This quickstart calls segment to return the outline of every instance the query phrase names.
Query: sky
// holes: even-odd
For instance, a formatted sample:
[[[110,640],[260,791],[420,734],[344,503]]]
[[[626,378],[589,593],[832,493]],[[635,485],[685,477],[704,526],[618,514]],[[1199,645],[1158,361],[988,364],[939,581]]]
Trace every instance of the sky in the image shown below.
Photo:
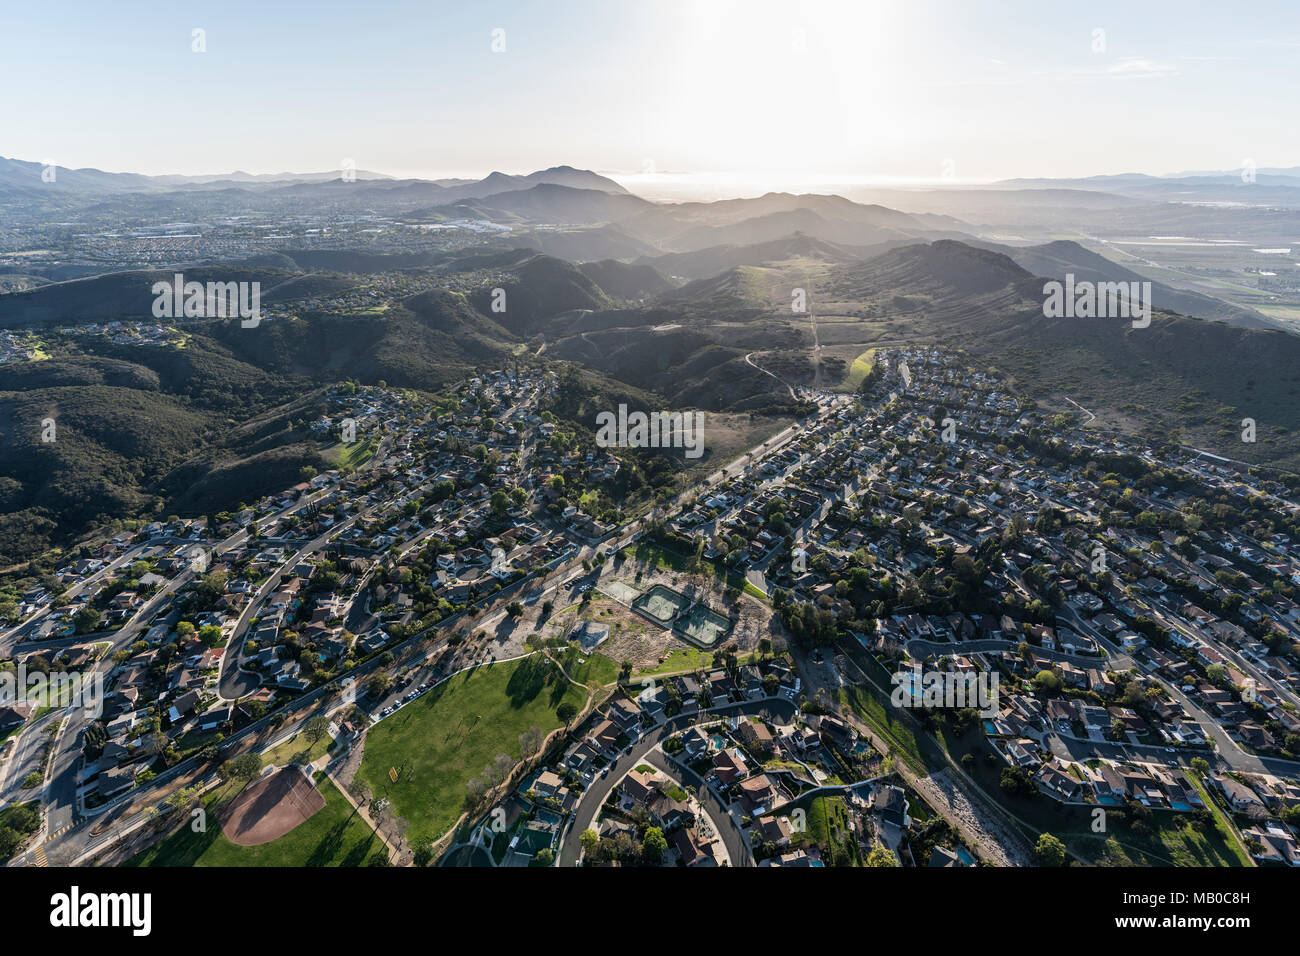
[[[490,2],[288,0],[0,2],[0,156],[62,165],[156,174],[333,170],[349,159],[359,168],[405,177],[481,176],[495,169],[517,173],[562,164],[600,170],[632,186],[677,178],[791,186],[824,182],[979,182],[1012,177],[1172,172],[1300,165],[1295,95],[1300,88],[1300,2],[1060,2],[1056,0],[637,0]]]

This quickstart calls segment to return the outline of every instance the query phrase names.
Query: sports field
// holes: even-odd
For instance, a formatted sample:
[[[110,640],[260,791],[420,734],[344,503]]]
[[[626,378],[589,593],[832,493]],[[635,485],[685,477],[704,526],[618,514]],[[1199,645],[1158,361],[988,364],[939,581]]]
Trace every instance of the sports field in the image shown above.
[[[685,610],[691,603],[686,597],[662,585],[656,585],[634,602],[633,607],[668,627],[679,612]]]
[[[520,756],[519,736],[534,726],[547,733],[562,725],[555,710],[565,700],[582,709],[588,696],[584,689],[569,682],[550,659],[539,653],[522,659],[484,666],[457,674],[379,723],[367,733],[363,761],[356,778],[368,786],[376,798],[388,797],[396,814],[408,821],[411,842],[439,837],[454,824],[464,808],[469,780],[478,777],[503,753],[516,762]],[[589,679],[596,664],[605,659],[592,654],[570,672],[579,680]],[[397,771],[398,782],[392,783],[389,769]]]
[[[732,628],[731,621],[701,604],[696,604],[689,612],[677,622],[676,630],[689,640],[704,647],[711,647],[723,640]]]
[[[324,807],[283,836],[255,846],[239,846],[226,837],[218,820],[220,804],[234,795],[228,785],[213,791],[204,802],[206,817],[206,832],[197,833],[188,825],[131,859],[127,866],[187,867],[312,866],[361,866],[377,853],[387,856],[386,847],[346,798],[328,779],[318,775],[314,784],[324,800]]]
[[[640,590],[622,581],[615,580],[600,583],[599,589],[615,600],[625,604],[633,604],[640,595]]]

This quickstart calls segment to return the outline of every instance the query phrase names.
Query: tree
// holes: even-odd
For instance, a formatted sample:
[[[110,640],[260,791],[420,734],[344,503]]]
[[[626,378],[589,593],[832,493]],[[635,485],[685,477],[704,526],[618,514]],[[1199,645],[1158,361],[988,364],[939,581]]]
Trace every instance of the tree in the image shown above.
[[[1049,833],[1042,833],[1039,838],[1034,849],[1035,856],[1040,866],[1049,867],[1059,867],[1064,865],[1066,857],[1066,849],[1063,843],[1057,838]]]
[[[539,850],[533,861],[539,866],[547,867],[552,865],[554,861],[554,851],[548,847]]]
[[[1044,669],[1039,671],[1033,678],[1033,682],[1035,689],[1041,692],[1059,692],[1062,688],[1062,679],[1053,671]]]
[[[225,762],[220,766],[218,773],[224,780],[237,782],[242,781],[246,782],[252,779],[261,772],[262,764],[260,756],[250,752],[241,755]]]
[[[369,681],[367,688],[367,693],[371,696],[377,698],[384,696],[392,686],[392,679],[390,675],[384,674],[378,674]]]
[[[101,611],[87,605],[77,612],[73,618],[74,627],[77,634],[84,634],[94,631],[98,626],[102,618]]]
[[[14,829],[7,827],[0,827],[0,860],[4,860],[12,856],[24,840]]]
[[[647,862],[658,863],[662,861],[663,856],[667,849],[667,842],[661,828],[651,827],[646,830],[642,848],[643,855]]]
[[[881,844],[876,844],[867,856],[866,863],[867,867],[898,867],[899,863],[896,854]]]
[[[1005,767],[1002,771],[999,782],[1001,789],[1009,795],[1021,797],[1032,797],[1037,791],[1035,785],[1024,770],[1018,767]]]
[[[310,718],[305,724],[302,731],[303,735],[312,746],[323,738],[328,732],[329,720],[324,714],[317,714]]]
[[[593,856],[600,841],[599,836],[595,830],[588,828],[581,833],[580,837],[580,841],[584,854],[589,857]]]
[[[512,619],[518,619],[524,612],[523,605],[518,601],[513,601],[508,604],[506,611],[507,615]]]
[[[541,729],[534,726],[519,735],[519,741],[521,749],[521,756],[527,758],[539,751],[546,736]]]
[[[200,798],[200,790],[198,786],[187,788],[181,788],[171,794],[166,801],[168,806],[175,811],[185,812],[193,808]]]
[[[578,709],[576,705],[568,701],[560,703],[556,710],[556,715],[564,724],[567,732],[569,724],[578,713]]]
[[[633,836],[626,832],[620,831],[613,839],[613,848],[615,857],[624,861],[634,861],[641,857],[642,851],[641,846]]]

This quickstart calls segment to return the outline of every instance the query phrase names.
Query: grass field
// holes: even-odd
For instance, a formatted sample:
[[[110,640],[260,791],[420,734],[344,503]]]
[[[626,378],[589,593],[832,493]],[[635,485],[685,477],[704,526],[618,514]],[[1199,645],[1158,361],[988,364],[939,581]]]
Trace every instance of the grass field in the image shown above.
[[[337,443],[323,452],[322,457],[342,472],[349,472],[355,470],[363,465],[373,457],[378,447],[379,441],[378,437],[373,437],[349,443]]]
[[[596,653],[585,653],[573,647],[568,647],[561,656],[557,657],[566,672],[576,681],[593,689],[599,686],[612,684],[617,681],[619,668],[617,663],[606,656]],[[552,657],[556,656],[552,650]]]
[[[924,774],[929,772],[916,734],[903,720],[896,716],[896,712],[881,701],[866,688],[859,686],[847,686],[840,691],[840,699],[848,705],[859,718],[865,722],[884,739],[893,755],[904,760],[917,771]]]
[[[856,391],[871,370],[874,364],[874,355],[877,349],[870,349],[858,355],[853,361],[850,366],[842,387],[849,391]]]
[[[1218,828],[1202,833],[1187,826],[1188,815],[1157,810],[1153,815],[1154,827],[1149,833],[1138,835],[1123,827],[1116,827],[1111,834],[1097,834],[1087,830],[1068,831],[1056,834],[1071,849],[1093,862],[1104,865],[1212,867],[1237,867],[1248,865],[1241,859],[1241,852]]]
[[[231,842],[222,833],[212,808],[236,795],[228,785],[215,789],[203,803],[208,810],[206,833],[194,833],[188,825],[130,860],[126,865],[164,867],[361,866],[375,853],[387,854],[384,844],[338,789],[327,779],[318,775],[316,785],[327,802],[324,808],[284,836],[259,846],[241,847]]]
[[[712,666],[712,652],[700,650],[693,648],[672,648],[667,652],[662,663],[637,671],[635,676],[649,676],[672,673],[689,672],[699,668]]]
[[[713,651],[699,649],[692,647],[673,647],[667,651],[662,662],[650,667],[636,670],[633,676],[637,678],[657,676],[663,674],[680,674],[713,667]],[[760,662],[765,657],[756,650],[736,655],[740,665]]]
[[[313,744],[309,744],[303,735],[300,733],[276,747],[262,754],[263,768],[270,765],[283,766],[291,764],[307,765],[328,752],[334,740],[326,734]]]
[[[526,658],[480,667],[456,675],[372,728],[367,735],[364,757],[357,779],[367,784],[376,797],[388,796],[396,813],[408,821],[410,840],[436,839],[453,825],[463,809],[469,780],[478,777],[502,752],[516,761],[520,755],[519,735],[535,726],[547,733],[561,725],[555,709],[566,700],[580,708],[586,703],[586,693],[566,680],[546,656],[537,653]],[[579,681],[603,676],[600,655],[592,655],[572,672]],[[400,769],[399,783],[390,782],[389,768]]]

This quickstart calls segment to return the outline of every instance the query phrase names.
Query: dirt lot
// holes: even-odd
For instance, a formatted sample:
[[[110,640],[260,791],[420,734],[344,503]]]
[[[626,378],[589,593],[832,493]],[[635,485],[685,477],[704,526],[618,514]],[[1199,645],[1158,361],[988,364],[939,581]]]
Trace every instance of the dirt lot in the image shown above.
[[[325,799],[298,767],[286,767],[266,776],[251,784],[220,812],[220,820],[224,835],[234,843],[243,846],[253,846],[269,842],[289,832],[325,807]]]

